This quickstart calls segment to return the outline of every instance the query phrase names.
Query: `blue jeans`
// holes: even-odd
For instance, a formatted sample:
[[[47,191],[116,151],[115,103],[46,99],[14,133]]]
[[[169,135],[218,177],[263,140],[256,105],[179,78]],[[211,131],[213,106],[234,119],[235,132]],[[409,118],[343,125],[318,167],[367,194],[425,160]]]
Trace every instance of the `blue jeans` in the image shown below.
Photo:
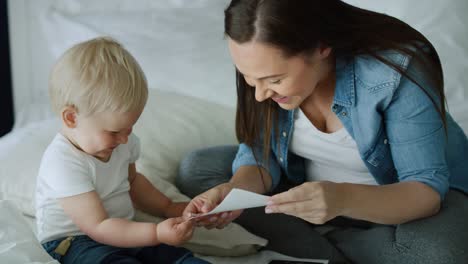
[[[264,208],[247,209],[235,221],[254,234],[266,238],[269,242],[266,249],[297,257],[331,259],[330,263],[385,264],[401,263],[406,264],[427,264],[438,263],[451,264],[468,263],[468,230],[467,226],[468,212],[468,196],[460,191],[451,189],[447,194],[439,213],[431,217],[421,219],[398,225],[384,225],[338,217],[323,225],[313,225],[301,219],[283,214],[264,214]],[[228,180],[232,177],[232,163],[238,150],[238,146],[220,146],[195,151],[187,155],[181,164],[176,182],[177,187],[184,193],[192,197]],[[283,180],[272,193],[283,192],[294,185]]]
[[[210,263],[195,257],[191,252],[184,248],[180,248],[162,244],[156,246],[133,248],[120,248],[102,244],[95,241],[85,235],[74,237],[69,248],[64,256],[62,256],[54,252],[61,241],[66,238],[63,238],[43,243],[44,249],[56,260],[64,264],[86,263],[95,264],[115,264],[164,263],[189,264],[203,264]]]

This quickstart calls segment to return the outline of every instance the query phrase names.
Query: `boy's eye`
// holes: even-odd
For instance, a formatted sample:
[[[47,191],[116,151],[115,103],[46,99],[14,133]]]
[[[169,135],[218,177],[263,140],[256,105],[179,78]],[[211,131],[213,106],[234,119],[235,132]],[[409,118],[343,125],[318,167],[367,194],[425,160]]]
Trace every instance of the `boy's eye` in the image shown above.
[[[108,133],[115,135],[125,133],[129,135],[130,133],[131,135],[132,129],[132,128],[128,129],[127,129],[119,131],[108,131]]]
[[[281,82],[281,80],[277,79],[275,80],[271,80],[270,83],[273,84],[280,84]]]

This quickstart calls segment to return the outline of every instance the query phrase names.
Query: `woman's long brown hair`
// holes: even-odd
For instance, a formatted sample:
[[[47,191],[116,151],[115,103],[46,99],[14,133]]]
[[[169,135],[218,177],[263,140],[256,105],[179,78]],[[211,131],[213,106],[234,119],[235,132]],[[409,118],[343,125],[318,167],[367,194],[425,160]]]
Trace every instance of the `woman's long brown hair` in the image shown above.
[[[446,126],[444,86],[442,69],[440,60],[434,47],[422,34],[405,23],[391,16],[358,8],[338,0],[232,0],[225,12],[225,35],[237,43],[245,43],[253,40],[272,45],[281,49],[286,57],[294,56],[308,53],[315,50],[321,44],[331,47],[336,56],[351,58],[357,55],[366,54],[372,56],[401,74],[418,85],[430,98],[440,115],[445,128]],[[238,141],[263,152],[263,158],[268,160],[272,129],[277,129],[277,123],[279,106],[269,100],[260,103],[255,100],[255,90],[247,84],[242,74],[236,70],[236,83],[238,96],[236,118],[236,133]],[[421,85],[400,66],[382,56],[380,52],[389,50],[396,51],[411,57],[425,67],[431,77],[436,91],[428,91]],[[435,92],[437,96],[430,96]]]

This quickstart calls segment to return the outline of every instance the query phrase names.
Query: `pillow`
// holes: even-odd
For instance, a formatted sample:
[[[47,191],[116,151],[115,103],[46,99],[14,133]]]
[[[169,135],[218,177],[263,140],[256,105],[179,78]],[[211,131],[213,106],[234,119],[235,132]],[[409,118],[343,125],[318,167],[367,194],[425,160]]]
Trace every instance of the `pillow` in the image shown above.
[[[464,0],[450,0],[444,1],[434,0],[430,1],[426,0],[415,0],[411,1],[403,0],[386,1],[364,0],[344,0],[348,3],[362,8],[384,13],[398,18],[412,26],[421,32],[429,39],[436,49],[440,57],[444,72],[445,88],[448,105],[463,104],[468,100],[468,60],[468,36],[466,28],[468,21],[466,14],[468,11],[468,1]]]
[[[36,179],[42,155],[45,149],[59,129],[59,124],[58,120],[50,119],[29,124],[28,126],[11,132],[0,139],[0,159],[2,166],[0,166],[0,199],[6,199],[14,201],[16,205],[23,213],[29,216],[34,216],[35,212],[34,206],[35,184]]]
[[[124,45],[135,57],[142,67],[147,76],[149,86],[172,91],[205,99],[230,106],[234,106],[236,96],[234,67],[229,56],[227,44],[223,38],[223,11],[229,0],[207,0],[185,1],[178,0],[166,1],[154,1],[146,0],[137,2],[130,0],[74,1],[54,1],[47,12],[40,19],[45,38],[49,46],[50,53],[56,58],[68,48],[78,42],[102,35],[107,35],[113,37]]]
[[[225,144],[236,144],[234,133],[234,109],[195,98],[156,90],[150,90],[147,106],[134,128],[135,133],[141,140],[142,149],[140,158],[137,162],[137,168],[160,190],[175,201],[189,200],[185,195],[181,194],[173,184],[181,158],[189,151],[204,147]],[[42,153],[58,131],[59,123],[57,119],[51,119],[34,123],[23,128],[17,129],[0,139],[0,164],[0,199],[8,199],[13,201],[24,214],[31,216],[35,214],[34,203],[35,183]],[[227,228],[220,230],[209,230],[202,228],[196,230],[193,238],[186,246],[195,252],[205,254],[221,256],[235,256],[249,254],[255,252],[259,246],[265,246],[267,241],[250,233],[237,224],[233,223]],[[161,221],[161,218],[153,217],[138,211],[136,221]]]
[[[0,225],[2,229],[0,232],[0,257],[2,263],[17,264],[31,263],[42,264],[60,264],[50,257],[40,244],[28,224],[12,201],[0,200]]]

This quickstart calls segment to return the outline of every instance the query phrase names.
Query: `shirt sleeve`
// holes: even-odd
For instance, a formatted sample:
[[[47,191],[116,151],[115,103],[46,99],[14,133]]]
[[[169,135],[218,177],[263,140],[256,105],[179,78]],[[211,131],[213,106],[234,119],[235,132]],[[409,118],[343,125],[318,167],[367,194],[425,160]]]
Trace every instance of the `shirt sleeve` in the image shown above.
[[[272,179],[272,185],[270,191],[274,189],[279,183],[281,174],[280,173],[280,168],[278,163],[275,158],[274,154],[271,150],[270,153],[268,163],[263,160],[263,152],[260,150],[256,150],[254,155],[252,148],[242,142],[240,145],[232,166],[232,170],[233,174],[242,166],[254,166],[258,165],[262,167],[269,172]]]
[[[449,171],[446,158],[447,137],[441,117],[430,97],[439,105],[439,100],[434,91],[433,86],[429,80],[427,72],[417,63],[411,62],[408,68],[407,73],[418,81],[421,85],[428,93],[428,96],[418,85],[403,76],[399,86],[396,90],[391,102],[385,111],[384,116],[385,125],[394,164],[398,175],[399,181],[417,181],[428,185],[438,192],[442,201],[449,188]]]
[[[54,148],[47,150],[43,157],[39,171],[39,179],[43,184],[40,186],[45,186],[49,196],[53,198],[60,198],[72,196],[92,191],[95,189],[91,168],[87,159],[78,153],[71,150]]]

